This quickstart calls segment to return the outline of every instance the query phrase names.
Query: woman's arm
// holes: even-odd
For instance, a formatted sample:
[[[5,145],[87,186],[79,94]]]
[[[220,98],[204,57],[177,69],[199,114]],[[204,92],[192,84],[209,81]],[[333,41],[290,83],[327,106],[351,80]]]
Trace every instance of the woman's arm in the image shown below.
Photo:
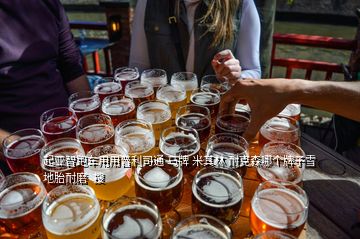
[[[144,28],[145,8],[146,10],[147,0],[138,1],[135,11],[134,21],[132,26],[131,41],[130,53],[129,66],[132,67],[138,67],[140,71],[150,68],[150,62],[148,54],[148,49],[145,32]]]

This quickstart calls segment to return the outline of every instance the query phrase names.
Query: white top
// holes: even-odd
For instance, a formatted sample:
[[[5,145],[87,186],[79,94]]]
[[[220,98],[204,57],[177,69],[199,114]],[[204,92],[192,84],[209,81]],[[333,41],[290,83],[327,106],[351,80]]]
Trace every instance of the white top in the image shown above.
[[[240,62],[242,69],[241,78],[251,78],[260,79],[261,75],[261,71],[259,55],[260,37],[260,22],[256,7],[253,0],[243,0],[243,6],[237,45],[234,55]],[[144,27],[144,19],[147,0],[138,0],[135,12],[135,16],[132,28],[132,34],[129,65],[131,67],[138,67],[140,71],[150,68],[150,62],[148,54],[148,49]],[[187,8],[188,28],[190,36],[189,43],[189,50],[186,62],[186,71],[193,72],[194,68],[194,36],[193,27],[195,11],[200,0],[183,0]]]

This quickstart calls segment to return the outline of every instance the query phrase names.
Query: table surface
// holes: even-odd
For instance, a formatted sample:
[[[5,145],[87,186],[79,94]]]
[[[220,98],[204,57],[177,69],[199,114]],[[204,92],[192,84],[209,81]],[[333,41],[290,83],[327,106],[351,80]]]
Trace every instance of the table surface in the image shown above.
[[[309,198],[309,213],[307,223],[299,238],[301,239],[326,238],[346,239],[347,238],[360,238],[360,167],[319,142],[307,135],[303,133],[301,140],[302,147],[306,154],[316,156],[316,167],[312,168],[306,168],[303,181],[303,187]],[[251,232],[249,222],[250,203],[256,189],[260,182],[255,168],[248,168],[246,174],[243,179],[244,189],[244,198],[239,219],[231,227],[234,239],[251,238]],[[177,209],[180,214],[182,219],[191,215],[191,186],[188,182],[184,187],[183,199]],[[257,142],[253,142],[250,146],[250,155],[259,155],[259,150],[257,146]]]

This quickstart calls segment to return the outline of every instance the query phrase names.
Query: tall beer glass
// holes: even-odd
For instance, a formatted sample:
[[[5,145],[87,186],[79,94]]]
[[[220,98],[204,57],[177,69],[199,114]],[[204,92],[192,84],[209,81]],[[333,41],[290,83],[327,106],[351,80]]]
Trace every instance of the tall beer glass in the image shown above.
[[[216,90],[222,95],[226,93],[231,87],[229,83],[230,82],[223,82],[219,80],[216,76],[217,75],[205,75],[201,80],[200,88],[205,91]]]
[[[162,86],[163,86],[167,84],[167,75],[165,71],[161,69],[147,69],[149,70],[144,70],[141,75],[141,82],[149,84],[153,86],[155,92]]]
[[[121,84],[115,81],[116,80],[112,77],[104,77],[103,79],[102,77],[101,83],[97,84],[94,88],[94,93],[98,94],[100,98],[100,99],[102,102],[104,98],[111,95],[118,94],[121,92],[122,88]]]
[[[171,85],[173,85],[177,84],[181,85],[185,88],[187,96],[187,104],[188,102],[189,104],[192,91],[198,88],[198,80],[196,74],[189,72],[176,72],[178,73],[174,73],[171,78]]]
[[[251,202],[250,219],[250,223],[251,229],[254,235],[272,230],[281,231],[292,235],[298,237],[303,229],[307,219],[309,202],[305,191],[295,184],[288,182],[268,181],[261,183],[257,189]]]
[[[69,98],[69,108],[75,112],[78,119],[79,119],[83,116],[95,113],[100,113],[101,101],[98,94],[93,93],[89,91],[81,91],[71,95]]]
[[[112,122],[115,128],[120,122],[130,119],[134,119],[136,116],[136,107],[132,99],[128,98],[121,94],[116,94],[118,95],[112,95],[105,98],[102,103],[102,112],[105,114],[110,116],[112,120]]]
[[[227,114],[223,115],[219,115],[216,120],[215,129],[216,134],[221,133],[234,133],[240,136],[244,135],[243,134],[246,130],[250,122],[249,118],[239,114]]]
[[[48,239],[97,239],[100,235],[100,206],[92,189],[88,186],[66,185],[62,185],[57,187],[49,192],[43,204],[42,212],[42,216]]]
[[[202,90],[197,89],[193,91],[192,92],[190,100],[191,104],[202,106],[208,108],[210,112],[211,116],[212,119],[216,119],[217,114],[218,114],[220,102],[220,92],[215,89],[206,89]]]
[[[46,191],[38,175],[32,173],[23,172],[12,174],[6,177],[2,190],[0,190],[0,229],[1,227],[0,236],[2,238],[19,238],[25,239],[40,238],[46,238],[46,234],[44,230],[41,215],[41,206],[46,196]],[[2,234],[7,235],[2,237]]]
[[[156,97],[157,99],[168,103],[170,107],[172,116],[172,120],[175,121],[176,113],[179,108],[186,105],[187,101],[185,88],[181,85],[175,85],[166,85],[159,88],[157,92]]]

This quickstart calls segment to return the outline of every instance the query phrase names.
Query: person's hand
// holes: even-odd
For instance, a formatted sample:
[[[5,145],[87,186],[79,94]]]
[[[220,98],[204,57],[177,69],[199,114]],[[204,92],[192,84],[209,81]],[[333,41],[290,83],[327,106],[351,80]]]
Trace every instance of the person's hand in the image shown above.
[[[241,75],[241,68],[240,63],[233,55],[231,51],[232,50],[223,50],[215,55],[211,63],[216,75],[218,79],[225,81],[229,81],[230,85],[234,85]]]
[[[237,81],[235,85],[225,94],[222,96],[220,105],[219,114],[231,114],[235,112],[235,106],[239,100],[246,100],[251,109],[251,121],[246,131],[243,136],[248,140],[252,140],[254,138],[261,127],[267,120],[275,116],[285,108],[287,104],[292,103],[290,99],[290,88],[288,82],[293,80],[281,79],[275,79],[253,80],[247,79],[245,80]]]

